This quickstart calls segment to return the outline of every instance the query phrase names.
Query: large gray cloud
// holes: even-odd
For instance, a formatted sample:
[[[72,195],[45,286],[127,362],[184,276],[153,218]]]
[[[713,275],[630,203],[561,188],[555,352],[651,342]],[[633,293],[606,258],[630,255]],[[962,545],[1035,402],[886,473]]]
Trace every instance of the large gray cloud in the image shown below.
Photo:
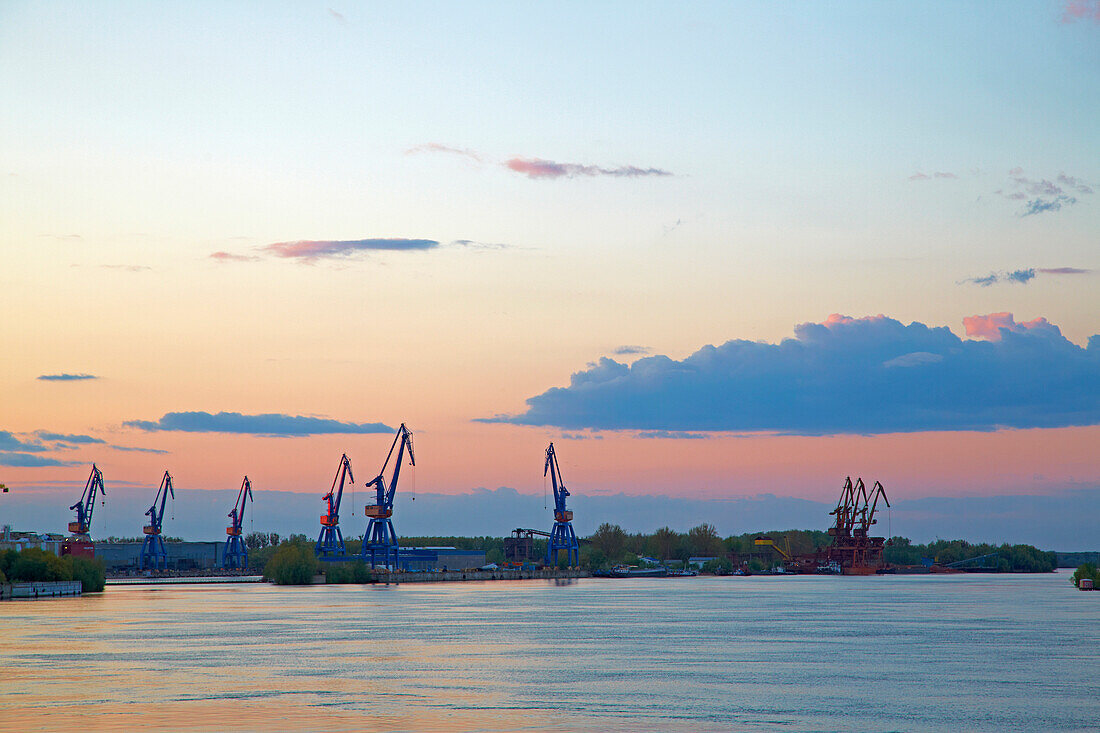
[[[0,451],[0,465],[11,467],[44,467],[65,466],[74,465],[73,462],[65,461],[38,454],[4,451]]]
[[[301,436],[321,434],[359,434],[392,432],[393,428],[381,423],[365,423],[343,422],[332,419],[271,413],[267,414],[247,415],[234,412],[211,413],[200,411],[186,412],[169,412],[157,421],[134,420],[125,422],[124,426],[149,431],[207,432],[246,434],[273,436]]]
[[[559,427],[563,429],[772,432],[807,435],[1051,427],[1100,424],[1100,336],[1091,337],[1087,350],[1065,339],[1057,327],[1042,319],[1018,324],[1008,313],[966,318],[968,332],[990,340],[962,340],[945,327],[932,328],[917,322],[906,325],[884,316],[855,319],[834,315],[822,324],[809,323],[796,326],[795,338],[772,344],[734,339],[720,346],[706,346],[682,361],[659,355],[643,358],[629,365],[607,358],[573,375],[568,387],[551,389],[527,400],[527,409],[522,414],[498,416],[483,421]]]

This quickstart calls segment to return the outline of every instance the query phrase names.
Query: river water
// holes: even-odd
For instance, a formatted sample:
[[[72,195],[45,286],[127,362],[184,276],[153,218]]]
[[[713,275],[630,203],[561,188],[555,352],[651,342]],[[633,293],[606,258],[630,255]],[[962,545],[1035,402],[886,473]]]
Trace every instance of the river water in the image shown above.
[[[0,603],[0,730],[50,730],[575,731],[1080,731],[1100,729],[1100,593],[1078,593],[1062,572],[1048,575],[587,579],[560,584],[542,581],[283,588],[268,585],[114,586],[101,595]]]

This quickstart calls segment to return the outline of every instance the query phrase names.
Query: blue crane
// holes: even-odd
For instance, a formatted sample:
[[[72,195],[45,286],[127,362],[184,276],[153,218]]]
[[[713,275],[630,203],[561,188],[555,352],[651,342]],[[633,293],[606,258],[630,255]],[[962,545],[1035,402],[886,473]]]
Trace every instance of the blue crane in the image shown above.
[[[69,508],[76,511],[76,521],[68,524],[69,531],[80,539],[88,540],[97,492],[105,496],[106,492],[101,471],[94,463],[80,500]]]
[[[227,516],[232,520],[231,526],[227,527],[227,537],[223,554],[223,568],[246,568],[248,563],[247,548],[242,537],[242,528],[246,503],[248,499],[253,499],[250,480],[245,475],[238,497],[232,510]]]
[[[546,451],[544,470],[544,477],[549,473],[552,483],[555,501],[554,517],[555,521],[548,540],[546,565],[556,565],[559,550],[566,550],[569,567],[579,566],[579,543],[571,523],[573,512],[566,509],[566,499],[570,494],[564,484],[553,443],[550,444]]]
[[[396,570],[398,566],[398,540],[392,524],[393,502],[398,483],[405,450],[408,450],[410,465],[415,466],[415,460],[411,433],[403,422],[398,429],[393,443],[381,470],[377,477],[365,485],[368,489],[373,486],[376,490],[376,503],[365,506],[365,513],[370,519],[362,548],[362,557],[366,561],[369,556],[370,567],[376,567],[380,555],[382,565]],[[395,448],[398,452],[392,477],[387,485],[384,475]]]
[[[347,554],[341,531],[338,526],[340,506],[346,478],[349,483],[354,483],[351,464],[349,459],[345,453],[341,459],[332,487],[321,500],[327,502],[327,512],[320,516],[321,530],[315,548],[316,555],[323,560],[330,558],[345,558]]]
[[[143,526],[144,539],[142,550],[139,559],[139,569],[151,568],[156,569],[167,568],[167,553],[165,544],[161,535],[163,515],[169,493],[174,498],[173,480],[167,469],[163,476],[152,506],[145,513],[150,519],[150,524]]]

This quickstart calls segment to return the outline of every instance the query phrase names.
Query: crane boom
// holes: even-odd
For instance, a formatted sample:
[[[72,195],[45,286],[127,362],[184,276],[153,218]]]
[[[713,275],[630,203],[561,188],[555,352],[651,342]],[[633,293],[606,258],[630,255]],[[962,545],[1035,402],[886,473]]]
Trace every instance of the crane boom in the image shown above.
[[[69,508],[76,511],[76,521],[69,523],[68,528],[70,532],[85,539],[90,532],[91,524],[97,493],[106,494],[102,473],[95,463],[87,480],[80,500]]]
[[[553,488],[555,500],[554,521],[547,546],[547,565],[555,565],[560,550],[565,550],[569,567],[579,566],[579,543],[571,523],[574,513],[566,508],[566,499],[570,494],[563,481],[554,446],[551,442],[545,452],[544,477],[549,474]]]
[[[382,565],[397,569],[399,547],[392,521],[394,496],[397,490],[406,449],[409,457],[410,465],[416,466],[411,432],[403,422],[398,429],[382,467],[378,476],[366,484],[365,488],[374,488],[376,493],[374,504],[366,505],[365,513],[369,521],[362,548],[362,557],[375,567],[380,555],[382,559]],[[392,476],[387,484],[385,472],[396,449],[397,453]]]
[[[171,474],[166,470],[162,478],[152,505],[145,513],[150,519],[150,524],[143,526],[144,539],[142,550],[139,560],[139,569],[145,569],[151,566],[154,569],[167,568],[167,551],[162,535],[161,537],[163,517],[167,499],[170,494],[174,500],[173,480]]]
[[[228,568],[247,568],[247,548],[242,536],[242,529],[245,510],[248,499],[254,501],[252,494],[252,487],[249,477],[245,475],[238,496],[233,508],[227,516],[231,519],[231,525],[226,529],[227,535],[223,556],[223,567]]]
[[[330,556],[337,558],[346,557],[346,549],[339,526],[339,514],[345,482],[354,483],[354,479],[350,460],[347,455],[343,453],[330,491],[321,499],[327,503],[326,512],[320,516],[321,529],[315,548],[315,554],[322,559],[326,559]]]

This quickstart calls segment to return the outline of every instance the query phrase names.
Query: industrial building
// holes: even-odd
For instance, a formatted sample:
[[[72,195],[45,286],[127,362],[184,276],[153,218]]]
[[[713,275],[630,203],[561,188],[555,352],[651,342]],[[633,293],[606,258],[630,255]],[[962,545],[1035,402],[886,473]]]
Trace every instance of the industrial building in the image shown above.
[[[479,568],[486,564],[486,556],[484,551],[466,550],[461,550],[451,547],[425,547],[423,548],[400,548],[398,565],[401,570],[410,571],[463,570]]]
[[[167,554],[166,567],[171,570],[191,570],[210,569],[222,567],[223,562],[224,542],[170,542],[165,544]],[[94,555],[103,561],[107,572],[118,572],[130,570],[138,570],[143,544],[138,542],[122,543],[94,542]]]

